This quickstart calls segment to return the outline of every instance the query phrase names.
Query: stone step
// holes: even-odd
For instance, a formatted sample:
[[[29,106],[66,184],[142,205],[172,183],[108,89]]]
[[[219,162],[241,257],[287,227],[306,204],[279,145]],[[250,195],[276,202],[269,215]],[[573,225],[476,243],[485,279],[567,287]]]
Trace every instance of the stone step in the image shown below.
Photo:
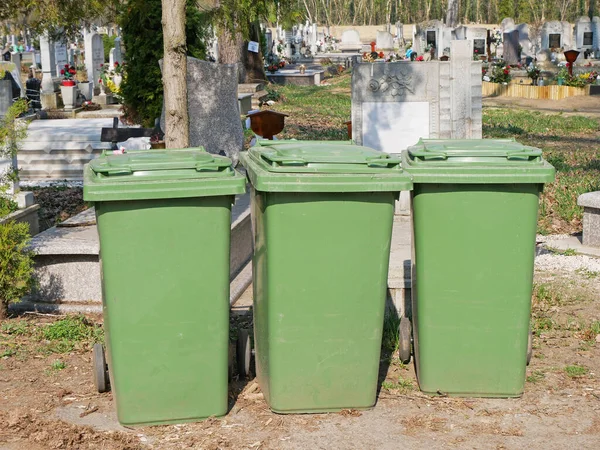
[[[99,244],[94,210],[91,208],[62,223],[60,227],[53,227],[32,238],[30,248],[36,253],[35,260],[36,265],[35,276],[39,287],[19,303],[12,306],[17,310],[33,310],[47,312],[101,312],[102,308],[100,263],[99,256]],[[248,266],[251,260],[253,248],[250,214],[250,203],[249,194],[236,196],[236,202],[232,210],[230,266],[230,272],[232,301],[244,292],[251,281],[251,270]]]
[[[265,83],[245,83],[243,84],[238,84],[238,93],[254,93],[263,90],[265,86]]]

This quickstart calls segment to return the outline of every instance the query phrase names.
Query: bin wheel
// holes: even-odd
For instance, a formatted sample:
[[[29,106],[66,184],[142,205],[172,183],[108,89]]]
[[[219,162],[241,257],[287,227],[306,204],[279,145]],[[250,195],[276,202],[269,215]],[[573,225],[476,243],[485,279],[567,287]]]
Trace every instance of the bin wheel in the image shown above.
[[[236,352],[237,364],[239,376],[245,378],[249,377],[250,373],[251,358],[252,354],[251,348],[250,335],[249,331],[245,329],[239,330]]]
[[[526,364],[529,366],[532,355],[532,343],[533,337],[531,329],[530,329],[528,334],[527,351]]]
[[[98,392],[102,393],[106,392],[110,390],[110,384],[108,372],[108,366],[106,362],[105,353],[102,344],[96,343],[93,347],[93,362],[94,384]]]
[[[399,358],[402,363],[405,364],[409,363],[411,358],[411,350],[412,328],[410,320],[406,317],[402,317],[400,320],[399,329]]]

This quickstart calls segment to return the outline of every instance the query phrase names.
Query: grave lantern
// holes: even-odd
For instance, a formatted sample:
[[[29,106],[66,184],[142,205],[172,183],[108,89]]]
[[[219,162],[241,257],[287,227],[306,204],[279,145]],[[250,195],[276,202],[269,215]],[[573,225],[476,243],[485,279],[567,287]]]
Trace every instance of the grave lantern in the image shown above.
[[[258,135],[266,139],[273,140],[273,137],[282,131],[285,125],[285,118],[289,115],[270,110],[262,110],[260,111],[252,112],[247,115],[250,119],[250,125],[253,132]]]

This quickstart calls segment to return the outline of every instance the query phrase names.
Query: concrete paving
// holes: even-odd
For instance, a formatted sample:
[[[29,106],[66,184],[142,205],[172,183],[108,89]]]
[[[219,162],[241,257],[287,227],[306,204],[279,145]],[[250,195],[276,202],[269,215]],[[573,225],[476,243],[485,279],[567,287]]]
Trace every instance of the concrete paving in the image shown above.
[[[600,258],[600,248],[587,246],[583,245],[581,236],[571,236],[565,239],[557,240],[553,240],[548,242],[544,244],[545,247],[555,249],[562,251],[570,250],[574,250],[575,253]]]

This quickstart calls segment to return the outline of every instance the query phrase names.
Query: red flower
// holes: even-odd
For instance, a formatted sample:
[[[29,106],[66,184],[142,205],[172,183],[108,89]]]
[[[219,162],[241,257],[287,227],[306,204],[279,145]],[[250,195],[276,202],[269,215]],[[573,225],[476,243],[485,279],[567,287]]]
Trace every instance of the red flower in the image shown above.
[[[114,64],[115,67],[118,67],[119,65],[118,61],[117,63],[116,61]]]
[[[69,67],[68,63],[67,65],[66,63],[64,67],[68,69]]]
[[[102,84],[102,79],[99,79],[99,83]]]
[[[503,71],[505,75],[508,75],[510,73],[508,69],[504,69],[504,71]]]
[[[383,52],[379,52],[378,57],[380,58],[384,58],[384,56],[385,56]]]
[[[424,61],[424,60],[423,56],[418,56],[416,59],[416,61]]]
[[[506,69],[510,69],[511,68],[508,64],[506,67]]]
[[[104,65],[105,64],[100,64],[100,67],[103,67]]]
[[[69,73],[73,75],[76,74],[76,70],[72,68],[70,70],[69,68]]]
[[[61,69],[60,73],[61,75],[65,75],[65,70],[63,69]]]

